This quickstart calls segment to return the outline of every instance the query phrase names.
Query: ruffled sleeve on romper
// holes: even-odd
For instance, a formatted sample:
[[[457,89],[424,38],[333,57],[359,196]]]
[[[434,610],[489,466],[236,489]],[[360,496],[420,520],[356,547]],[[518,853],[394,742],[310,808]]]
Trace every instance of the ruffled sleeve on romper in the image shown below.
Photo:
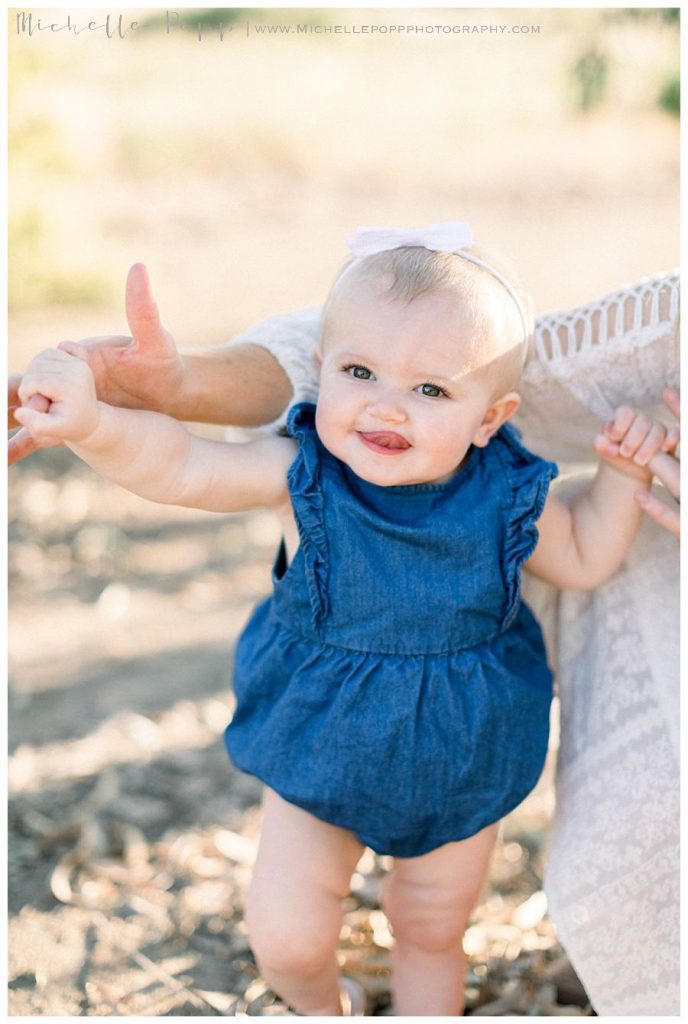
[[[520,602],[521,568],[533,553],[538,543],[539,533],[536,523],[542,513],[551,481],[559,474],[556,465],[533,454],[520,443],[520,435],[516,429],[507,424],[491,442],[505,474],[508,486],[510,505],[507,517],[503,554],[503,572],[507,593],[507,602],[503,627],[510,625],[517,613]]]
[[[316,433],[314,419],[315,407],[308,403],[301,403],[290,410],[287,422],[287,433],[297,441],[299,448],[297,456],[289,469],[288,480],[293,509],[299,532],[300,544],[307,567],[306,578],[314,625],[316,629],[328,613],[329,607],[327,592],[327,572],[329,561],[328,543],[324,523],[324,505],[322,489],[320,484],[321,468],[321,445]]]

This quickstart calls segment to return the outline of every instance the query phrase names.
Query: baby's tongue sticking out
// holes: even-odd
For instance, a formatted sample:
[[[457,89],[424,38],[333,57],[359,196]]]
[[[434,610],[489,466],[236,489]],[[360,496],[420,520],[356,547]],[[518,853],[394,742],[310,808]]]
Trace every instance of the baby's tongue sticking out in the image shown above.
[[[393,432],[366,432],[365,437],[373,443],[385,448],[404,449],[410,447],[409,443],[402,437],[398,434]]]

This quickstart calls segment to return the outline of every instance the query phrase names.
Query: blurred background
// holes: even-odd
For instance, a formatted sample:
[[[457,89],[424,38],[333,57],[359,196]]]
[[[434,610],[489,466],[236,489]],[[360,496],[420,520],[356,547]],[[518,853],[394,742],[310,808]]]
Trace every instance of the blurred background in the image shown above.
[[[346,253],[344,238],[359,224],[419,225],[444,219],[469,219],[478,238],[506,250],[531,286],[540,314],[582,303],[678,262],[679,113],[677,9],[373,10],[111,9],[108,39],[103,9],[37,9],[30,24],[9,13],[9,210],[10,370],[20,370],[41,348],[65,338],[127,333],[122,296],[127,269],[135,260],[147,263],[165,324],[181,345],[217,344],[268,315],[320,302]],[[258,829],[259,785],[232,772],[218,740],[231,712],[229,685],[233,642],[254,602],[267,592],[276,532],[267,515],[223,516],[157,508],[106,484],[61,449],[33,456],[10,474],[10,1013],[46,1015],[281,1015],[285,1009],[258,979],[240,919]],[[469,936],[469,1010],[484,1014],[590,1012],[556,940],[540,887],[552,800],[552,764],[536,792],[506,821],[489,884]],[[389,938],[376,899],[385,859],[369,857],[359,867],[342,934],[342,959],[364,981],[382,1015],[388,1003]]]
[[[214,11],[179,11],[167,30],[164,13],[131,8],[123,15],[142,24],[122,40],[99,31],[19,34],[10,15],[10,140],[11,366],[19,369],[35,349],[64,337],[125,331],[122,296],[127,267],[138,259],[147,262],[166,323],[184,343],[218,342],[264,316],[320,301],[346,253],[344,239],[358,223],[418,225],[442,219],[470,219],[478,238],[491,241],[513,256],[533,290],[539,311],[574,305],[678,261],[678,12],[656,10]],[[297,26],[323,29],[328,23],[344,27],[417,25],[437,30],[429,34],[297,34]],[[72,20],[103,22],[104,12],[75,9]],[[43,11],[39,15],[64,24],[68,11]],[[452,26],[475,28],[478,34],[442,32]],[[292,29],[289,34],[259,32],[269,26]]]

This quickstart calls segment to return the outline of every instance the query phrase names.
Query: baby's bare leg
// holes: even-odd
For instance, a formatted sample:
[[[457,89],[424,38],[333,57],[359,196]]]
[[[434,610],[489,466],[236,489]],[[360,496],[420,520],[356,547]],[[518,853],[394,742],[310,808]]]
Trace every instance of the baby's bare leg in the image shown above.
[[[394,961],[394,1013],[403,1016],[454,1016],[463,1014],[464,995],[465,956],[462,946],[462,938],[485,878],[498,826],[493,825],[464,841],[450,843],[420,857],[396,859],[392,873],[385,882],[384,905],[395,938]]]
[[[263,823],[258,853],[247,902],[247,922],[250,941],[264,979],[295,1010],[302,1015],[333,1016],[341,1014],[336,956],[342,916],[341,900],[349,893],[351,876],[364,848],[351,832],[325,823],[266,789],[263,804]]]

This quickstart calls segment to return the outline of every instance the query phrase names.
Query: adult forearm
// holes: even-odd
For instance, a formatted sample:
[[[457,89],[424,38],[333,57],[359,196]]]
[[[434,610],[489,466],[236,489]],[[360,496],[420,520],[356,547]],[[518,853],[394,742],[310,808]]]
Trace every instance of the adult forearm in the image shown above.
[[[289,379],[279,363],[266,348],[252,344],[227,344],[213,348],[188,350],[183,353],[184,371],[183,385],[164,411],[177,419],[183,420],[250,427],[263,425],[277,419],[287,406],[293,393]]]

